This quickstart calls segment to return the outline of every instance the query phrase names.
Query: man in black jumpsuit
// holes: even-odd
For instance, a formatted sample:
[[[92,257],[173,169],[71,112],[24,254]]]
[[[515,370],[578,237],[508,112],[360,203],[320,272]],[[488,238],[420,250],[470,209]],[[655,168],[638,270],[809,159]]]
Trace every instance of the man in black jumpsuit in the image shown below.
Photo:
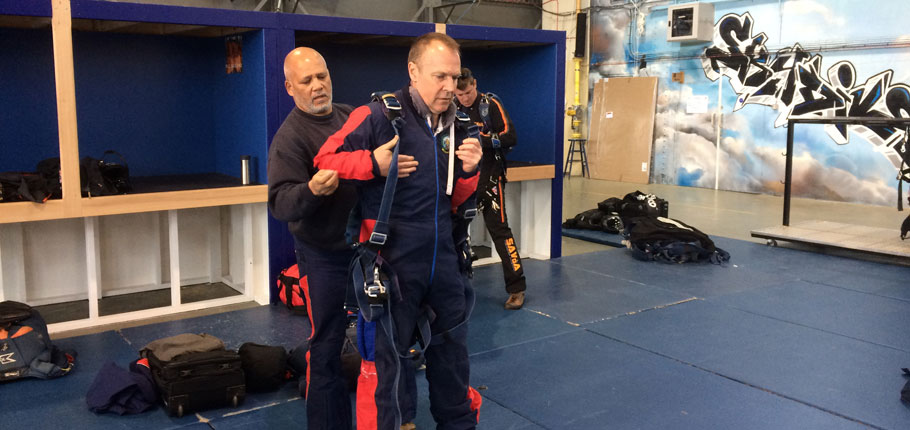
[[[354,254],[345,240],[345,230],[349,214],[357,199],[356,188],[340,181],[335,170],[316,170],[313,159],[327,138],[341,128],[353,110],[352,106],[332,103],[332,83],[325,61],[319,53],[309,48],[296,48],[287,55],[284,65],[286,91],[293,97],[296,105],[277,132],[269,149],[268,166],[268,206],[274,218],[287,222],[294,239],[300,273],[308,275],[308,287],[304,290],[312,329],[310,333],[305,392],[308,429],[352,429],[352,416],[349,393],[341,370],[341,355],[347,322],[344,303],[348,286],[348,265]]]
[[[481,141],[483,152],[480,168],[480,177],[477,189],[477,203],[498,254],[501,258],[506,287],[509,297],[505,304],[505,309],[516,310],[523,306],[525,297],[526,283],[517,244],[508,223],[504,204],[505,168],[505,152],[516,144],[516,138],[512,122],[497,96],[490,94],[482,94],[477,91],[476,81],[469,68],[462,68],[462,73],[458,81],[455,93],[459,110],[468,114],[472,120],[481,128]]]

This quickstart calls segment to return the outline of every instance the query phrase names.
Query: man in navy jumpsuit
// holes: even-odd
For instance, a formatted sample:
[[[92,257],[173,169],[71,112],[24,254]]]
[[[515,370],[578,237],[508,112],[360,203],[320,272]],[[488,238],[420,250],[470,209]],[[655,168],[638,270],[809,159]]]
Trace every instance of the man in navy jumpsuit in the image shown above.
[[[408,58],[409,85],[394,94],[402,106],[401,115],[404,123],[398,139],[381,103],[376,102],[355,109],[341,130],[329,138],[316,157],[316,167],[337,171],[342,180],[356,180],[359,187],[362,220],[361,239],[368,237],[377,218],[385,181],[395,145],[399,145],[399,178],[389,221],[389,237],[379,252],[397,273],[400,295],[388,304],[394,324],[394,347],[377,321],[365,324],[359,332],[364,338],[358,340],[364,360],[358,385],[356,418],[358,429],[397,430],[401,422],[399,407],[393,399],[416,395],[404,389],[408,384],[400,380],[402,366],[412,365],[406,355],[415,337],[415,330],[424,305],[429,306],[435,316],[429,325],[435,337],[425,353],[431,412],[440,429],[474,429],[477,423],[480,397],[469,385],[469,367],[465,320],[468,307],[466,296],[472,286],[461,271],[453,239],[453,212],[474,194],[478,180],[477,169],[482,153],[478,139],[467,137],[465,130],[455,126],[456,109],[453,100],[456,81],[461,69],[459,46],[453,39],[441,33],[429,33],[414,40]]]

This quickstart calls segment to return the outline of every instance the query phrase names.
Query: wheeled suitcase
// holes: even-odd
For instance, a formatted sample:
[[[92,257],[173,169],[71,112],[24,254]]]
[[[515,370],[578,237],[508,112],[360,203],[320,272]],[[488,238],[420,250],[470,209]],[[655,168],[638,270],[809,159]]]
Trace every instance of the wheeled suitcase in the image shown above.
[[[148,357],[153,377],[166,407],[171,415],[180,417],[187,412],[220,407],[228,405],[234,407],[243,402],[246,393],[245,380],[240,357],[236,351],[222,349],[212,351],[187,353],[179,355],[168,361],[162,361],[149,352]]]

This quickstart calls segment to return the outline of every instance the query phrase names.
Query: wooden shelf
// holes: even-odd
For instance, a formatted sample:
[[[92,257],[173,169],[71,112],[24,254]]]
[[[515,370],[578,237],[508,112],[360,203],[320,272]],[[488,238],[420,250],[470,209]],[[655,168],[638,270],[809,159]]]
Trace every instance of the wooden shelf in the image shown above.
[[[50,200],[43,204],[28,202],[16,202],[0,204],[0,224],[11,223],[85,217],[185,209],[190,208],[220,206],[267,202],[267,185],[251,185],[223,188],[203,189],[163,192],[82,198],[68,211],[64,200]]]
[[[267,185],[252,185],[227,188],[203,189],[180,191],[95,197],[82,199],[82,216],[96,216],[174,210],[203,207],[221,206],[267,202]]]
[[[555,176],[555,165],[525,165],[523,166],[507,167],[507,181],[512,182],[545,179],[553,179]]]
[[[61,200],[49,200],[45,203],[21,202],[16,202],[0,203],[0,224],[5,223],[11,223],[31,221],[38,221],[67,218],[65,215],[65,203]]]

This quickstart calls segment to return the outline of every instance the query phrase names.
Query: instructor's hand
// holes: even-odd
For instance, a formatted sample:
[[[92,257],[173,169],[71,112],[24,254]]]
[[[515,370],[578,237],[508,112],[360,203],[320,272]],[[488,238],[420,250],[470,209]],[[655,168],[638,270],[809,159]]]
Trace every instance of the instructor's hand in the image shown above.
[[[399,138],[396,134],[391,140],[377,148],[373,153],[375,159],[380,170],[381,176],[387,177],[392,158],[394,147],[399,143]],[[406,177],[417,170],[418,163],[413,156],[398,154],[398,178]]]
[[[317,196],[322,196],[331,195],[336,190],[339,183],[338,174],[336,170],[320,170],[308,181],[308,186],[312,193]]]
[[[475,138],[468,138],[463,140],[461,145],[457,149],[455,153],[459,160],[461,160],[463,169],[467,174],[475,171],[482,157],[482,150],[479,140]]]

